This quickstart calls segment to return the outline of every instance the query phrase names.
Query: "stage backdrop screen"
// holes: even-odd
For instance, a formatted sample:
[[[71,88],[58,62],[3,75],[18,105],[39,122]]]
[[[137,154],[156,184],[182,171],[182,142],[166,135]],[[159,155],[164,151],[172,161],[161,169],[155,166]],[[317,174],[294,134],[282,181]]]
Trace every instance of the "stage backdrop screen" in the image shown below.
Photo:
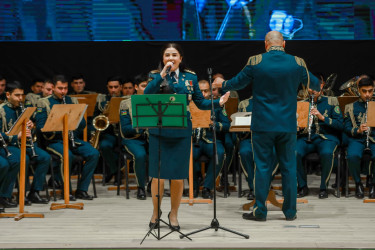
[[[161,41],[170,40],[178,41],[183,40],[257,40],[264,39],[264,35],[271,30],[281,31],[286,39],[333,40],[375,39],[375,0],[369,0],[270,0],[0,0],[0,41],[138,41],[157,40]]]

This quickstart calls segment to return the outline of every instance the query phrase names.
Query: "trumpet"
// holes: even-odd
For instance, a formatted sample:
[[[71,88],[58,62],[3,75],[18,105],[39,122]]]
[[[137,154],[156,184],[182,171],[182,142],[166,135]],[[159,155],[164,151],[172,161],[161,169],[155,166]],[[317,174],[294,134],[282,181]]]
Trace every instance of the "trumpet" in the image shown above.
[[[77,148],[77,146],[74,139],[74,135],[73,131],[68,131],[69,140],[71,143],[71,145],[73,149]],[[63,105],[64,104],[66,104],[65,96],[62,96]]]
[[[366,132],[365,130],[366,136],[366,149],[365,147],[364,152],[371,152],[371,150],[369,146],[370,129],[371,128],[367,128]],[[368,109],[369,99],[366,99],[366,110],[364,122],[365,124],[367,123],[368,113]]]
[[[27,139],[29,143],[29,145],[28,145],[31,149],[32,153],[31,158],[33,158],[38,157],[38,156],[35,151],[35,148],[32,136],[31,138],[28,137]],[[19,104],[22,111],[22,113],[26,111],[24,110],[26,110],[21,102],[19,103],[21,104]],[[30,129],[28,126],[27,129]]]
[[[90,140],[90,144],[95,148],[97,148],[98,147],[99,139],[101,132],[105,130],[109,127],[110,123],[108,118],[105,114],[108,112],[108,105],[109,107],[108,101],[102,113],[94,118],[92,122],[94,127],[96,130]]]
[[[314,119],[314,115],[311,112],[314,107],[315,107],[314,100],[315,97],[313,93],[311,96],[310,105],[310,107],[308,119],[308,137],[306,141],[307,143],[311,143],[312,125]]]

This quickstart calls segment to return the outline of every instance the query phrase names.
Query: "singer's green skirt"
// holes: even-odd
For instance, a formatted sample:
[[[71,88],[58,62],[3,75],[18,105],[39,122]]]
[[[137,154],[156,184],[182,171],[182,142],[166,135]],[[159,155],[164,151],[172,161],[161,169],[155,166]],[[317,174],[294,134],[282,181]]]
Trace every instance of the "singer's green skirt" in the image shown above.
[[[165,137],[161,136],[160,139],[161,154],[161,158],[160,179],[184,179],[188,178],[189,170],[190,151],[191,145],[191,137]],[[150,177],[158,178],[159,154],[159,136],[149,134],[149,173]]]

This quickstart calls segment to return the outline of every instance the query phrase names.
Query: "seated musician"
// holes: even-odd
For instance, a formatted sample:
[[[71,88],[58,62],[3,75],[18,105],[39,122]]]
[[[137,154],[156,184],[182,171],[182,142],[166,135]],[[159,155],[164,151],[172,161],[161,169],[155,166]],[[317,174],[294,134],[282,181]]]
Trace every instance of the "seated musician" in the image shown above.
[[[36,164],[33,167],[34,176],[30,191],[27,197],[31,203],[48,204],[47,200],[39,196],[39,191],[43,190],[43,186],[45,181],[45,177],[49,167],[50,159],[50,155],[46,152],[38,147],[36,142],[31,142],[31,130],[34,125],[30,119],[27,123],[27,136],[28,138],[26,150],[26,173],[28,173],[28,163],[32,157]],[[0,125],[2,132],[9,131],[23,111],[22,100],[24,89],[20,82],[15,81],[7,84],[6,93],[7,101],[0,105],[0,117],[1,115]],[[9,136],[4,135],[5,140],[8,138],[10,142],[9,145],[20,148],[20,142],[16,139],[20,139],[22,132],[18,136],[14,136],[11,140]],[[10,186],[8,186],[8,192],[11,192],[15,183],[18,171],[14,171],[14,175],[10,177]],[[19,165],[16,169],[19,170]]]
[[[81,74],[77,74],[72,77],[71,84],[72,91],[68,93],[70,94],[69,95],[87,94],[92,94],[96,92],[85,90],[86,83],[83,75]]]
[[[3,203],[9,202],[7,198],[2,195],[2,188],[4,181],[8,180],[7,179],[7,175],[10,167],[7,158],[0,155],[0,213],[1,213],[5,212],[5,207],[7,206]],[[2,152],[3,150],[3,148],[0,149]],[[3,147],[2,144],[1,147]]]
[[[85,119],[82,119],[76,131],[69,131],[70,134],[69,139],[69,168],[71,168],[74,154],[82,156],[85,161],[82,171],[81,178],[78,184],[78,187],[74,196],[79,199],[90,200],[94,198],[87,193],[90,182],[98,161],[99,156],[99,152],[88,143],[81,140],[76,135],[83,130],[86,125]],[[64,75],[58,75],[53,78],[53,94],[48,97],[39,99],[37,104],[36,126],[39,131],[44,127],[48,116],[54,104],[78,104],[77,100],[67,95],[68,89],[68,82]],[[46,147],[47,151],[56,155],[60,158],[61,168],[61,172],[63,172],[63,143],[62,132],[46,132],[42,134],[47,145]],[[69,199],[74,200],[72,196]]]
[[[131,79],[127,79],[123,82],[122,87],[122,95],[125,96],[130,96],[134,94],[136,90],[135,87],[135,83],[133,83]]]
[[[365,151],[370,152],[373,163],[375,158],[375,143],[374,138],[375,134],[373,130],[366,126],[367,113],[366,100],[371,101],[374,93],[374,83],[372,79],[368,77],[363,77],[358,83],[359,93],[360,95],[359,100],[353,103],[346,105],[345,109],[344,130],[348,137],[347,162],[350,172],[356,184],[355,196],[361,200],[364,196],[364,188],[360,176],[361,159]],[[374,199],[375,197],[375,192],[374,177],[373,182],[370,188],[369,198]]]
[[[216,108],[215,111],[216,121],[215,125],[217,133],[217,146],[218,162],[216,166],[216,172],[214,178],[213,171],[213,134],[211,128],[201,128],[193,130],[193,135],[195,139],[195,143],[197,146],[193,148],[194,172],[194,196],[197,197],[199,193],[198,175],[200,172],[200,165],[198,161],[199,157],[203,154],[207,156],[211,160],[206,170],[205,178],[203,184],[202,197],[206,199],[212,198],[211,189],[215,188],[215,182],[223,166],[225,157],[225,152],[223,144],[223,136],[222,132],[228,132],[230,124],[225,112],[222,108]],[[200,89],[205,99],[210,99],[210,90],[209,83],[205,80],[200,80],[199,85]],[[198,133],[201,133],[198,139]]]
[[[142,129],[134,129],[132,125],[132,118],[131,99],[129,98],[120,102],[120,130],[122,138],[122,144],[127,152],[133,156],[134,163],[134,167],[138,189],[137,194],[137,199],[142,200],[146,199],[145,185],[146,171],[146,167],[147,151],[148,147],[146,130]],[[135,89],[137,95],[143,95],[148,83],[148,75],[147,74],[143,75],[137,75],[134,79]]]
[[[336,97],[328,97],[324,96],[319,92],[309,89],[308,92],[313,98],[314,106],[310,108],[310,115],[312,116],[310,134],[307,127],[298,135],[296,148],[297,156],[297,174],[298,190],[297,197],[303,197],[309,194],[309,190],[307,184],[307,175],[303,163],[303,157],[312,152],[318,152],[320,157],[320,163],[322,168],[320,189],[319,196],[320,199],[328,198],[328,194],[327,190],[330,177],[334,164],[334,155],[338,145],[340,144],[340,132],[343,128],[343,117],[339,107],[338,101]],[[324,82],[321,86],[321,89],[323,89]]]
[[[31,87],[32,92],[26,94],[25,99],[25,105],[27,106],[31,106],[35,107],[38,100],[38,99],[42,97],[42,93],[43,85],[44,84],[43,80],[37,79],[36,78],[33,82],[33,84]]]
[[[0,76],[0,103],[4,102],[6,99],[5,89],[6,87],[6,80],[1,74]]]
[[[109,127],[100,133],[99,144],[99,149],[104,160],[106,164],[109,168],[105,177],[105,182],[108,183],[117,172],[118,153],[116,153],[114,149],[118,146],[118,142],[119,130],[118,124],[110,124]],[[122,88],[121,86],[122,78],[119,76],[114,76],[107,79],[107,94],[99,94],[97,97],[97,101],[93,117],[95,117],[103,113],[108,106],[110,101],[112,97],[121,97],[122,93],[121,92]]]

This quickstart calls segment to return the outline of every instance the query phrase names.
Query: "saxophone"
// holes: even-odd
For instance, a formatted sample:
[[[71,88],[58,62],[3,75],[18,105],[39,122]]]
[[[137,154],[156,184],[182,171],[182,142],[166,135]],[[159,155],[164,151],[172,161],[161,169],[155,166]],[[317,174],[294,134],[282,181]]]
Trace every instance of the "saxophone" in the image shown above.
[[[102,114],[101,114],[97,116],[93,119],[93,125],[96,130],[95,131],[89,142],[93,147],[97,149],[98,148],[99,140],[99,139],[101,132],[105,130],[109,127],[110,123],[108,117],[106,116],[108,112],[109,105],[109,101],[108,101],[105,106],[103,110]]]

